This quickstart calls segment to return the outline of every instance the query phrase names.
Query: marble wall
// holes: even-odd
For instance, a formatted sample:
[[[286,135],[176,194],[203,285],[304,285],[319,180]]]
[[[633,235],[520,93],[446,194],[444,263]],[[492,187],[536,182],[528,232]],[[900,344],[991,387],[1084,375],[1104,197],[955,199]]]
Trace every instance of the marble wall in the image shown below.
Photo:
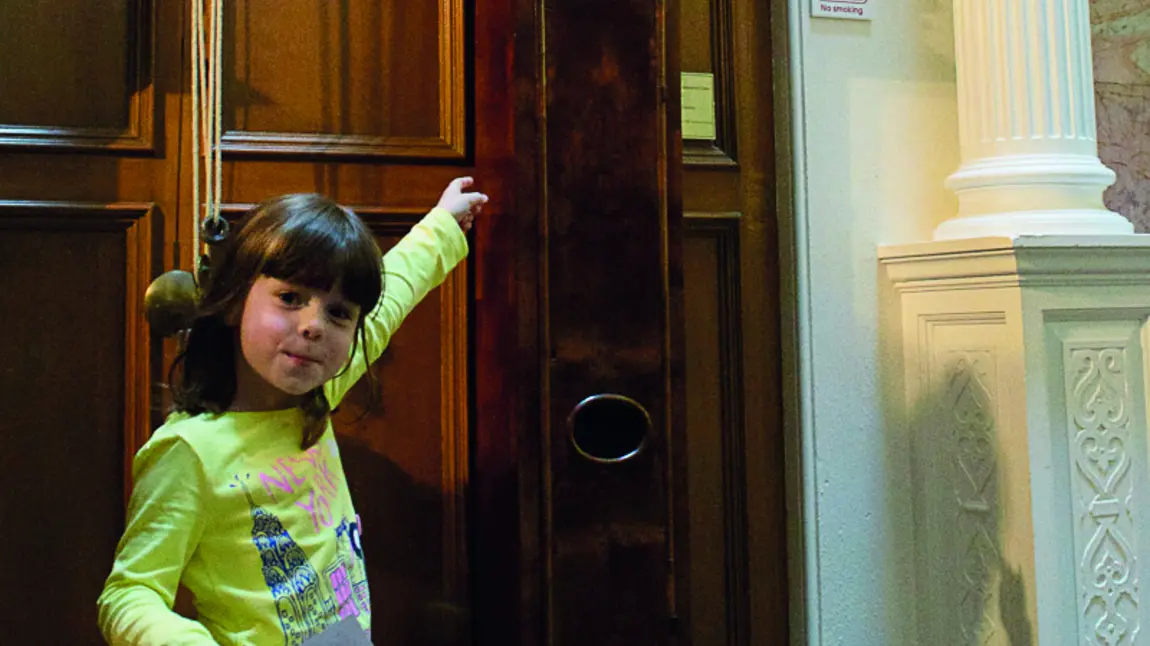
[[[1098,125],[1099,153],[1102,161],[1117,173],[1117,183],[1107,191],[1105,198],[1108,207],[1132,220],[1140,233],[1150,232],[1150,4],[1145,0],[1090,0],[1092,24]]]

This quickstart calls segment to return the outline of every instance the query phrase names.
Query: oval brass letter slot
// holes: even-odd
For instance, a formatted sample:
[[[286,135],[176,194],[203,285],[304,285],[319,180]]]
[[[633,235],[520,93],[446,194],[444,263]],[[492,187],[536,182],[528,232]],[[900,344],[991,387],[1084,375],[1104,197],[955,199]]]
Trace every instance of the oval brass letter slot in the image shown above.
[[[597,394],[584,399],[572,409],[567,421],[573,445],[580,454],[591,460],[603,463],[615,463],[624,461],[638,454],[642,448],[651,427],[650,416],[644,407],[633,399],[618,394]]]

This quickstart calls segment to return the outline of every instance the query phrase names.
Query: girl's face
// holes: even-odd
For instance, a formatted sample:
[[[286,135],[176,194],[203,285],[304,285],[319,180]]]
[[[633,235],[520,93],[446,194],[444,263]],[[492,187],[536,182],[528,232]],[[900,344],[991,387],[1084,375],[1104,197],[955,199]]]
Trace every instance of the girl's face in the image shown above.
[[[343,297],[337,284],[331,292],[302,286],[262,275],[253,284],[245,301],[238,332],[241,352],[237,359],[237,386],[232,410],[276,410],[297,405],[301,396],[320,386],[337,374],[347,363],[359,316],[359,307]]]

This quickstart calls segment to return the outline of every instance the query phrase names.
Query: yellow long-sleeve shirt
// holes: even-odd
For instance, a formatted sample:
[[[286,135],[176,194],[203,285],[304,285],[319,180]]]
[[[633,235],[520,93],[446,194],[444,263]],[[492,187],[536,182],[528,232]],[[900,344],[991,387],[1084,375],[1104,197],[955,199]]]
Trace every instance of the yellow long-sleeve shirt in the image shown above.
[[[299,449],[304,414],[298,409],[273,411],[171,416],[136,455],[133,467],[135,485],[114,565],[98,603],[100,631],[112,646],[168,646],[214,644],[298,644],[345,617],[353,616],[370,632],[370,597],[358,538],[360,529],[330,423],[317,444],[304,452]],[[383,350],[406,314],[468,253],[466,240],[450,212],[436,208],[425,217],[383,258],[385,291],[378,306],[367,318],[367,360],[357,351],[350,368],[324,386],[333,408]],[[193,594],[199,621],[188,620],[171,611],[176,591],[181,581]]]

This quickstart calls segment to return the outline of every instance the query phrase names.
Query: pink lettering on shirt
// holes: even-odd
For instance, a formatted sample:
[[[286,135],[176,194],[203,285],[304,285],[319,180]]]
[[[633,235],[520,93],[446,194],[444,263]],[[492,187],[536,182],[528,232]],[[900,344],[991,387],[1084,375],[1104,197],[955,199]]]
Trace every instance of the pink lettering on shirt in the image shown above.
[[[334,519],[330,509],[330,504],[327,498],[321,494],[317,496],[314,490],[309,493],[309,502],[297,501],[295,504],[309,513],[312,517],[314,529],[318,532],[321,524],[325,527],[332,527]]]
[[[339,491],[339,479],[334,472],[330,459],[331,455],[324,444],[310,448],[300,457],[279,457],[272,466],[271,472],[260,472],[260,479],[267,493],[273,501],[277,500],[275,489],[286,494],[296,494],[301,486],[310,484],[307,501],[299,500],[294,503],[311,516],[315,530],[319,531],[320,527],[331,527],[334,523],[334,516],[331,510],[331,503],[337,499]]]
[[[270,476],[266,473],[260,473],[261,482],[269,496],[274,500],[276,499],[275,495],[272,491],[270,485],[274,484],[279,489],[288,494],[294,493],[294,489],[286,476],[281,478]],[[277,466],[276,470],[277,476],[280,472]]]

